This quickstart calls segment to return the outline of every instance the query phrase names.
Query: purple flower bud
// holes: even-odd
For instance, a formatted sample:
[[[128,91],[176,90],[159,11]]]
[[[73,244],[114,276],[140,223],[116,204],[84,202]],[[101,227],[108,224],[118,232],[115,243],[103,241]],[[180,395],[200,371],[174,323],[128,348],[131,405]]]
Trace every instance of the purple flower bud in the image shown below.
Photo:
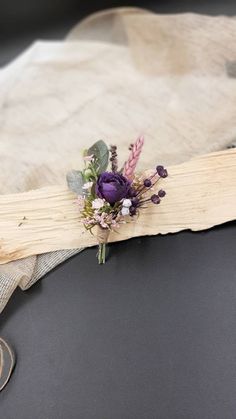
[[[116,202],[128,197],[130,188],[130,181],[122,175],[118,173],[103,172],[99,177],[96,184],[95,190],[98,197],[104,199],[112,205]]]
[[[150,179],[145,179],[144,182],[143,181],[145,187],[149,187],[153,184],[152,183]]]
[[[154,194],[151,196],[151,201],[155,204],[159,204],[160,203],[160,199],[158,195]]]
[[[161,199],[162,198],[166,195],[166,192],[163,190],[159,190],[158,195]]]

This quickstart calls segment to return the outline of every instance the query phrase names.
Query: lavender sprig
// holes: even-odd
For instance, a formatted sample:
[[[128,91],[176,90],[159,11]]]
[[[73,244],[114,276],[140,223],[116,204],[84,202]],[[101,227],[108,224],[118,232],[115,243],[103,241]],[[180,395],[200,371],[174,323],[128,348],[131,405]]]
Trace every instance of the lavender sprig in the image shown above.
[[[117,150],[117,146],[115,145],[111,145],[109,150],[111,155],[110,159],[111,165],[111,169],[113,173],[116,173],[118,171],[118,167]]]

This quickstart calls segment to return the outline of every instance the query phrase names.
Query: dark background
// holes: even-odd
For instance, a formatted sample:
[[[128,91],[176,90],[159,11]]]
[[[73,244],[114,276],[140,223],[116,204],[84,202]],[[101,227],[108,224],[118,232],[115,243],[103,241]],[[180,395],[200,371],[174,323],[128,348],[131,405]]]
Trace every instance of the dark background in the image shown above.
[[[201,233],[182,232],[174,235],[140,238],[111,245],[106,266],[98,266],[96,260],[96,249],[88,249],[65,263],[50,273],[27,292],[16,291],[0,318],[0,332],[15,348],[17,355],[17,365],[10,382],[0,396],[0,419],[210,419],[236,419],[236,293],[235,222]],[[75,1],[44,0],[0,1],[0,26],[1,34],[0,63],[4,64],[37,38],[60,39],[81,18],[92,11],[115,5],[139,5],[163,13],[192,11],[211,14],[236,14],[236,3],[227,1],[174,1],[142,3]]]
[[[0,0],[0,66],[8,62],[37,38],[44,39],[60,39],[64,37],[71,27],[84,17],[93,12],[107,8],[123,6],[134,6],[146,8],[154,11],[158,13],[170,13],[193,12],[215,15],[220,14],[235,14],[235,0],[229,0],[225,1],[219,0],[200,0],[196,1],[188,0],[164,0],[156,1],[148,0],[112,1],[106,0],[102,1],[84,0]]]

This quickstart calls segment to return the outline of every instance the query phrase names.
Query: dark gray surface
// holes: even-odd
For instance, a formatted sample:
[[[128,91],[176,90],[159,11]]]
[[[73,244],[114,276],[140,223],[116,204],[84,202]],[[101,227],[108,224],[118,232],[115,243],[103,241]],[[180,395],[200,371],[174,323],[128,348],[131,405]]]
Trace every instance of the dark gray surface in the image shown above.
[[[90,249],[75,257],[55,270],[26,293],[17,291],[0,318],[0,333],[12,343],[17,353],[17,366],[10,382],[0,396],[0,419],[217,419],[236,419],[236,260],[235,255],[236,235],[236,225],[232,223],[206,232],[196,234],[187,232],[169,236],[137,239],[112,245],[108,262],[105,266],[98,266],[95,259],[96,249]],[[215,14],[219,13],[236,14],[236,5],[234,1],[212,1],[186,1],[152,2],[152,8],[160,12],[174,12],[191,11]],[[5,63],[37,36],[61,37],[80,14],[80,7],[77,14],[48,28],[42,27],[15,39],[10,39],[0,51],[0,62]],[[97,8],[102,8],[101,4],[96,3]]]
[[[163,419],[236,419],[236,275],[235,240],[236,226],[232,224],[202,233],[187,232],[169,236],[135,239],[111,246],[110,256],[105,266],[97,266],[95,249],[87,250],[55,270],[26,293],[16,292],[0,319],[1,332],[16,348],[18,356],[17,366],[10,382],[0,396],[0,417],[6,419],[78,419]]]
[[[176,13],[191,12],[215,15],[224,14],[229,15],[236,14],[236,5],[235,0],[162,0],[88,0],[84,1],[80,0],[20,0],[0,0],[0,67],[8,63],[19,54],[33,42],[37,39],[63,39],[70,29],[82,19],[89,14],[106,8],[128,6],[134,6],[146,8],[159,13]]]

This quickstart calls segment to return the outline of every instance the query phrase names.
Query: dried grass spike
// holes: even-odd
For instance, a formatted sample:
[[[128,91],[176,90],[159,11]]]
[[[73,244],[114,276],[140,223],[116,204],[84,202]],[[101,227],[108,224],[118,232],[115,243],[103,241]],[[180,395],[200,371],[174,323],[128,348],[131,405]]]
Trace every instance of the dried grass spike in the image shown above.
[[[124,166],[123,173],[124,176],[129,179],[132,179],[134,175],[134,171],[138,162],[142,149],[144,142],[144,137],[142,136],[140,136],[132,146],[131,151],[129,158],[125,164]]]

